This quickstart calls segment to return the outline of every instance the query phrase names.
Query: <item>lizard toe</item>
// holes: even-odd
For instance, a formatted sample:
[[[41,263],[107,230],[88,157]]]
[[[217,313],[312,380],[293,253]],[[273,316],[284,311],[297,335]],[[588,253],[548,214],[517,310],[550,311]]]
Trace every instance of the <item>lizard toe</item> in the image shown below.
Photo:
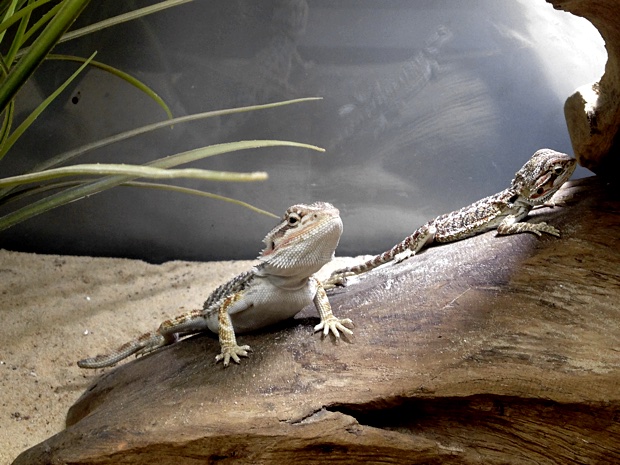
[[[314,332],[323,330],[323,336],[327,336],[331,332],[336,338],[340,338],[340,331],[344,333],[350,335],[354,333],[345,325],[353,325],[352,321],[348,318],[344,319],[340,319],[335,317],[332,317],[320,323],[314,327]]]
[[[249,351],[251,351],[250,346],[246,345],[241,346],[235,345],[236,346],[222,347],[222,352],[215,357],[216,363],[223,360],[223,366],[226,367],[228,366],[231,359],[238,364],[240,363],[240,357],[247,357]]]

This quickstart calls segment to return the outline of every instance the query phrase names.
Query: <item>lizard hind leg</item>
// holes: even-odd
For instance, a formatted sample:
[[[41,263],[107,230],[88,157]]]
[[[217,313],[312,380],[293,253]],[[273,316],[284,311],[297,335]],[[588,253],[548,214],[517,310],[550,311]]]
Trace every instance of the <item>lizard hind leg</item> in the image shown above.
[[[112,352],[106,355],[99,355],[79,361],[78,366],[82,368],[100,368],[113,365],[126,358],[132,355],[141,356],[148,354],[160,348],[173,343],[177,341],[180,334],[187,334],[204,330],[206,323],[203,317],[202,310],[194,310],[169,320],[164,321],[156,331],[146,333],[134,340],[124,344]]]
[[[223,366],[228,367],[231,358],[236,364],[240,363],[240,357],[248,357],[248,352],[252,350],[249,345],[238,346],[235,334],[229,312],[234,303],[242,299],[242,293],[236,293],[224,300],[218,310],[218,335],[221,349],[221,353],[215,357],[216,363],[223,361]],[[239,311],[244,304],[242,302],[236,310]]]
[[[434,241],[437,232],[436,228],[433,224],[427,223],[405,239],[393,249],[394,251],[394,263],[399,263],[411,257],[412,257],[424,247]]]
[[[160,325],[156,332],[151,335],[148,342],[140,349],[136,352],[136,356],[143,356],[160,348],[174,343],[178,341],[181,337],[208,329],[202,309],[196,309],[180,315],[172,319],[166,320]]]

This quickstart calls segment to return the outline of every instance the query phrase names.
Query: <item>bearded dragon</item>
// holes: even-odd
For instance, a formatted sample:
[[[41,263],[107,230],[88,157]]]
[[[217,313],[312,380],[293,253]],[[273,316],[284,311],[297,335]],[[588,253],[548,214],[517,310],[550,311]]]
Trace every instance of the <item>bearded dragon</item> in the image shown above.
[[[112,365],[133,354],[143,355],[175,342],[181,337],[208,330],[218,334],[222,352],[216,356],[216,362],[223,361],[223,366],[228,366],[230,359],[237,363],[252,349],[247,345],[238,345],[235,334],[259,329],[293,317],[306,306],[313,302],[320,316],[320,323],[314,327],[315,332],[322,330],[324,337],[331,332],[338,339],[341,332],[349,335],[353,333],[348,327],[353,324],[350,319],[339,319],[334,316],[324,288],[314,274],[333,258],[343,227],[338,209],[328,203],[317,202],[309,205],[300,204],[290,207],[285,213],[281,222],[264,239],[265,247],[258,259],[260,263],[215,289],[205,302],[202,309],[194,310],[163,322],[156,331],[149,332],[105,355],[100,355],[79,361],[78,366],[85,368],[98,368]]]
[[[576,168],[576,160],[568,155],[549,149],[540,149],[530,159],[515,175],[509,188],[485,198],[459,210],[438,217],[425,224],[392,248],[358,265],[336,270],[324,283],[326,289],[344,284],[347,277],[362,274],[391,261],[399,262],[413,256],[423,248],[433,242],[444,243],[456,241],[495,229],[498,235],[505,235],[529,232],[540,236],[544,233],[559,237],[560,231],[547,223],[528,223],[522,221],[534,207],[544,205],[570,177]]]

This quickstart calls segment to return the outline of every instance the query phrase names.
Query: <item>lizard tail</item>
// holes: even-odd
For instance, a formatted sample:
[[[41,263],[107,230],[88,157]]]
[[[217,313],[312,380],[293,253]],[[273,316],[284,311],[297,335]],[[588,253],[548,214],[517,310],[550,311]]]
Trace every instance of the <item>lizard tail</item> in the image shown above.
[[[335,273],[350,273],[355,275],[364,273],[394,260],[399,255],[406,251],[411,249],[413,244],[417,242],[419,236],[421,235],[420,230],[417,230],[414,234],[410,235],[401,242],[397,244],[389,250],[370,259],[363,263],[346,269],[340,270]]]
[[[434,239],[435,229],[431,221],[425,225],[387,251],[375,256],[363,263],[350,267],[341,269],[334,271],[331,275],[323,284],[326,289],[330,289],[336,286],[344,285],[346,278],[352,276],[362,274],[389,262],[394,261],[401,261],[417,253],[423,246]]]
[[[124,344],[109,354],[103,355],[98,355],[94,357],[84,359],[77,362],[77,365],[82,368],[91,368],[89,369],[101,368],[113,365],[133,354],[143,355],[163,346],[174,342],[174,340],[167,340],[167,338],[158,332],[149,332],[130,342]]]

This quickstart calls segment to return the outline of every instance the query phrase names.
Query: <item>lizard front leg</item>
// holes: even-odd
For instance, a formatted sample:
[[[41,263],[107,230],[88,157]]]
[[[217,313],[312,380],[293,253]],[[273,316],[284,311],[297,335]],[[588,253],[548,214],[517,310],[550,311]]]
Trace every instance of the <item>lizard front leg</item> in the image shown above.
[[[514,215],[509,215],[501,222],[497,228],[497,235],[507,235],[528,232],[536,234],[537,236],[541,236],[543,232],[560,238],[560,231],[554,227],[544,222],[536,223],[519,222],[520,218]]]
[[[238,292],[225,299],[218,310],[218,335],[221,348],[221,353],[216,356],[216,363],[223,361],[224,367],[227,367],[231,358],[236,364],[240,363],[239,356],[248,357],[248,351],[252,351],[249,345],[238,346],[229,312],[230,308],[234,303],[239,301],[243,297],[243,293]]]
[[[323,285],[315,277],[311,277],[310,280],[314,281],[317,290],[313,300],[314,304],[318,311],[321,319],[320,323],[314,327],[314,332],[322,330],[325,337],[331,331],[337,339],[340,337],[340,331],[349,335],[354,333],[344,325],[353,325],[352,321],[349,318],[343,319],[338,318],[333,315],[329,301]]]

